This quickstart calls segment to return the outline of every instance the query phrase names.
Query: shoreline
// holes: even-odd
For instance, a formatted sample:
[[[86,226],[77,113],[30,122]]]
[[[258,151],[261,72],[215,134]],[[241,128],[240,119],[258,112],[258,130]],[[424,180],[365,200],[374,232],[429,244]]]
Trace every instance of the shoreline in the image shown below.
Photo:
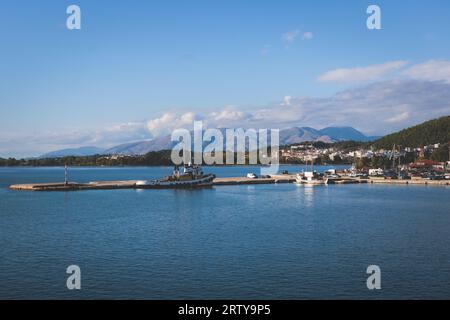
[[[96,166],[92,165],[79,165],[77,166],[73,165],[68,166],[70,169],[83,168],[161,168],[165,167],[170,168],[175,165],[147,165],[149,166],[141,165],[100,165]],[[270,167],[270,165],[254,164],[243,164],[241,165],[237,164],[211,165],[207,165],[203,164],[202,167],[216,167],[220,168],[229,167]],[[15,166],[0,166],[0,170],[2,168],[64,168],[64,165],[54,166],[46,166],[19,165]],[[351,164],[338,164],[329,163],[325,164],[316,164],[313,166],[322,167],[330,167],[334,166],[339,167],[351,167]],[[279,163],[278,166],[294,167],[298,166],[303,167],[307,165],[304,163],[301,164],[283,163]]]

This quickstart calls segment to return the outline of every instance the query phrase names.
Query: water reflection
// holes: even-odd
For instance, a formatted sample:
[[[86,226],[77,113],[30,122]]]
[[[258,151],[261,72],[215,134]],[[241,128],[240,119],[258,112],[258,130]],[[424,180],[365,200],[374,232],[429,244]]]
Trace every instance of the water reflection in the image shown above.
[[[305,185],[303,186],[304,194],[305,206],[310,207],[312,207],[314,203],[314,198],[316,186],[309,185]]]
[[[299,194],[302,194],[304,202],[305,207],[311,207],[314,205],[315,197],[317,192],[322,191],[321,189],[326,188],[328,187],[326,185],[322,185],[318,186],[305,184],[297,184]]]

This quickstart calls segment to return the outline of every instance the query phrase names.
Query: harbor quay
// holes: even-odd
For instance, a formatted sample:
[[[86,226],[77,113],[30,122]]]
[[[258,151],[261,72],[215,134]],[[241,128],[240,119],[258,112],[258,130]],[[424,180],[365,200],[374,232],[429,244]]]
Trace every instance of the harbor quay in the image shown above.
[[[122,181],[97,181],[86,183],[78,183],[74,182],[48,183],[26,184],[19,184],[11,185],[9,189],[24,191],[78,191],[86,190],[129,189],[140,189],[145,187],[139,186],[139,180],[126,180]],[[268,184],[285,183],[293,183],[295,180],[295,176],[290,175],[271,176],[270,178],[261,178],[253,179],[245,177],[214,178],[212,186],[241,185]],[[151,189],[151,187],[147,187],[146,189]]]
[[[18,184],[11,185],[9,189],[20,191],[72,191],[95,190],[130,189],[140,189],[144,187],[138,185],[139,180],[125,180],[121,181],[96,181],[85,183],[68,182],[42,183]],[[430,180],[422,178],[415,178],[408,180],[403,180],[387,179],[380,177],[371,177],[365,179],[346,177],[342,177],[337,179],[330,179],[328,184],[380,184],[403,185],[418,185],[441,186],[450,186],[450,180]],[[214,178],[212,186],[252,185],[269,184],[294,183],[296,179],[295,175],[273,175],[267,178],[230,177],[226,178]],[[146,189],[152,189],[151,187]]]

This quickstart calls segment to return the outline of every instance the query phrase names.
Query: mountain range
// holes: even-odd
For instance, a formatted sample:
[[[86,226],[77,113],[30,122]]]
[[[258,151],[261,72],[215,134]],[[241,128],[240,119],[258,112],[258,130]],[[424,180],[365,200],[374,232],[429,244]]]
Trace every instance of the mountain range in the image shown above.
[[[87,156],[99,154],[103,154],[105,150],[101,148],[88,146],[88,147],[73,148],[69,149],[64,149],[58,150],[41,155],[39,158],[54,158],[70,156]]]
[[[362,141],[364,142],[376,140],[379,137],[370,137],[351,127],[329,127],[319,130],[308,127],[295,127],[281,130],[279,135],[280,139],[280,145],[287,145],[305,142],[309,142],[320,141],[329,143],[341,141]],[[94,147],[84,147],[73,149],[67,149],[59,150],[44,154],[39,158],[46,158],[72,156],[87,156],[99,154],[105,154],[142,155],[152,151],[171,150],[178,142],[171,142],[171,135],[154,138],[155,139],[122,144],[105,150],[105,149]],[[223,132],[225,129],[221,129]]]

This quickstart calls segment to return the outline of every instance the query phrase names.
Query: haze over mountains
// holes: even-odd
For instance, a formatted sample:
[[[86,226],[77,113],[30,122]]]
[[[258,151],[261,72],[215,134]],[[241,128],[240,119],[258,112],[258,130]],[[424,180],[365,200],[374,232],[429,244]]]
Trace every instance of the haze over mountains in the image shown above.
[[[351,140],[356,141],[372,141],[379,137],[370,137],[351,127],[329,127],[319,130],[308,127],[294,127],[292,128],[280,130],[280,145],[286,145],[311,141],[334,142]],[[105,149],[94,147],[84,147],[73,149],[69,149],[59,150],[44,154],[39,158],[45,158],[71,156],[86,156],[100,154],[142,155],[152,151],[171,150],[178,142],[172,142],[170,135],[154,138],[156,139],[123,144],[105,150]]]
[[[41,155],[39,158],[53,158],[69,156],[88,156],[98,154],[102,154],[106,150],[101,148],[95,147],[79,147],[81,148],[76,148],[64,149],[58,150]]]

